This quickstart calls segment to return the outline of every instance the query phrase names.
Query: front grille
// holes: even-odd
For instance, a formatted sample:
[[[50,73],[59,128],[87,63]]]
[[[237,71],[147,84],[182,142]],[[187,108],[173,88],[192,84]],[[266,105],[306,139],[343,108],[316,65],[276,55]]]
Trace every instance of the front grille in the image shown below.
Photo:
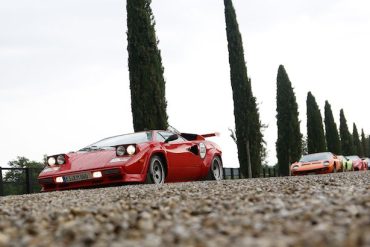
[[[56,185],[54,184],[46,184],[42,187],[46,190],[55,189],[56,187]]]
[[[313,169],[305,171],[301,171],[297,173],[304,174],[319,172],[323,172],[328,171],[328,168],[326,167],[323,168]]]
[[[53,178],[42,178],[44,179],[39,179],[39,183],[42,184],[53,184],[54,182]]]
[[[106,170],[102,171],[102,174],[107,176],[114,175],[120,175],[121,173],[120,174],[120,169],[108,169],[110,170]]]

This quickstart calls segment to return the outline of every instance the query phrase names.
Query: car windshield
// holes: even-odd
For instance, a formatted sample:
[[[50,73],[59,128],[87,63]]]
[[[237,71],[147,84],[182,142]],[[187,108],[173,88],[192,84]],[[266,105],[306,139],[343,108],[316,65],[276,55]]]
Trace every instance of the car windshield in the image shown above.
[[[300,162],[309,162],[323,160],[328,160],[333,158],[331,157],[333,157],[331,153],[316,153],[314,154],[304,155],[300,160]]]
[[[150,132],[140,132],[138,133],[128,134],[117,136],[106,138],[90,145],[80,150],[81,151],[86,151],[100,149],[108,149],[115,146],[120,145],[131,144],[135,144],[144,143],[152,140],[152,133]]]
[[[354,156],[356,155],[352,156],[346,156],[347,158],[348,159],[352,161],[360,159],[359,156]]]

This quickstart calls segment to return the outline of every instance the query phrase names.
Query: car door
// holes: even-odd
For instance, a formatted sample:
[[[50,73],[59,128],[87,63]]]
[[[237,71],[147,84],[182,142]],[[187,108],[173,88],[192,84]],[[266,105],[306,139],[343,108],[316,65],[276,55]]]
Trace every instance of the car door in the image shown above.
[[[188,161],[187,165],[189,170],[189,179],[191,180],[195,180],[200,178],[203,163],[203,159],[200,158],[199,149],[199,141],[188,141],[186,142],[188,154],[187,155]]]
[[[192,152],[194,144],[190,142],[179,136],[178,139],[167,143],[163,142],[161,144],[166,153],[168,165],[168,170],[167,181],[190,181],[196,178],[199,173],[201,168],[199,160],[200,160],[199,156],[198,156]],[[163,137],[164,140],[174,134],[171,132],[163,131],[159,131],[158,134]]]

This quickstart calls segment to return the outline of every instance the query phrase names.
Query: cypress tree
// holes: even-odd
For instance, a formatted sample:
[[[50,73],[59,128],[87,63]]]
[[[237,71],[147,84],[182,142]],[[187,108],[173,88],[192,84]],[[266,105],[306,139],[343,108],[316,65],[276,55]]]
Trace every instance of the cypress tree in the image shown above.
[[[361,133],[361,139],[362,153],[363,151],[362,155],[363,157],[367,156],[368,152],[368,149],[367,140],[364,133],[364,131],[362,128]]]
[[[338,131],[336,123],[335,123],[332,111],[331,106],[328,101],[325,101],[325,121],[324,119],[325,124],[326,144],[327,142],[328,151],[333,152],[331,153],[339,154],[341,153],[340,140]]]
[[[345,117],[343,109],[341,109],[340,112],[340,130],[341,146],[342,154],[345,155],[352,155],[354,150],[353,145],[352,137],[350,132],[349,131],[346,118]]]
[[[150,5],[152,0],[127,0],[127,23],[128,29],[127,33],[128,47],[128,52],[129,56],[128,61],[130,76],[131,102],[134,130],[139,131],[147,129],[166,129],[168,126],[168,117],[166,112],[167,104],[165,96],[165,82],[163,74],[164,70],[162,63],[160,51],[157,46],[158,42],[155,31],[155,23],[153,14]]]
[[[354,150],[354,154],[355,154],[361,157],[363,156],[363,152],[362,147],[359,136],[357,128],[355,123],[353,123],[353,138]]]
[[[240,163],[241,173],[245,176],[251,175],[248,171],[248,160],[251,160],[252,176],[256,177],[260,174],[261,163],[262,137],[261,126],[262,126],[259,117],[259,112],[257,106],[256,99],[253,95],[251,85],[251,81],[248,77],[244,54],[242,39],[237,21],[235,10],[231,0],[224,0],[226,28],[228,44],[230,71],[231,83],[233,94],[236,135],[239,161]],[[249,146],[250,157],[247,156],[247,146]]]
[[[277,94],[276,98],[277,102],[277,112],[276,119],[277,117],[278,136],[276,146],[279,171],[282,176],[289,176],[289,167],[291,163],[298,161],[302,153],[302,135],[300,131],[300,125],[298,107],[295,94],[293,90],[291,82],[283,65],[280,65],[278,70],[277,79]]]
[[[323,152],[326,151],[325,135],[324,132],[323,123],[320,111],[315,99],[311,92],[308,92],[307,99],[307,140],[308,152],[311,153]]]
[[[366,156],[369,157],[370,157],[370,135],[366,138],[367,140],[367,151]]]

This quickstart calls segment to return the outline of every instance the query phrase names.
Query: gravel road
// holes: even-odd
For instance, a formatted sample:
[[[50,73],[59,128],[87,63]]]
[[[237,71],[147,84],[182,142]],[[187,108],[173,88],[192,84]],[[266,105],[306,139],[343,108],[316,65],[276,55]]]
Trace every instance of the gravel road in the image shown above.
[[[329,175],[225,181],[219,182],[203,182],[168,184],[162,186],[142,185],[46,193],[20,196],[0,197],[0,246],[175,246],[325,246],[370,246],[370,172],[350,172]]]

